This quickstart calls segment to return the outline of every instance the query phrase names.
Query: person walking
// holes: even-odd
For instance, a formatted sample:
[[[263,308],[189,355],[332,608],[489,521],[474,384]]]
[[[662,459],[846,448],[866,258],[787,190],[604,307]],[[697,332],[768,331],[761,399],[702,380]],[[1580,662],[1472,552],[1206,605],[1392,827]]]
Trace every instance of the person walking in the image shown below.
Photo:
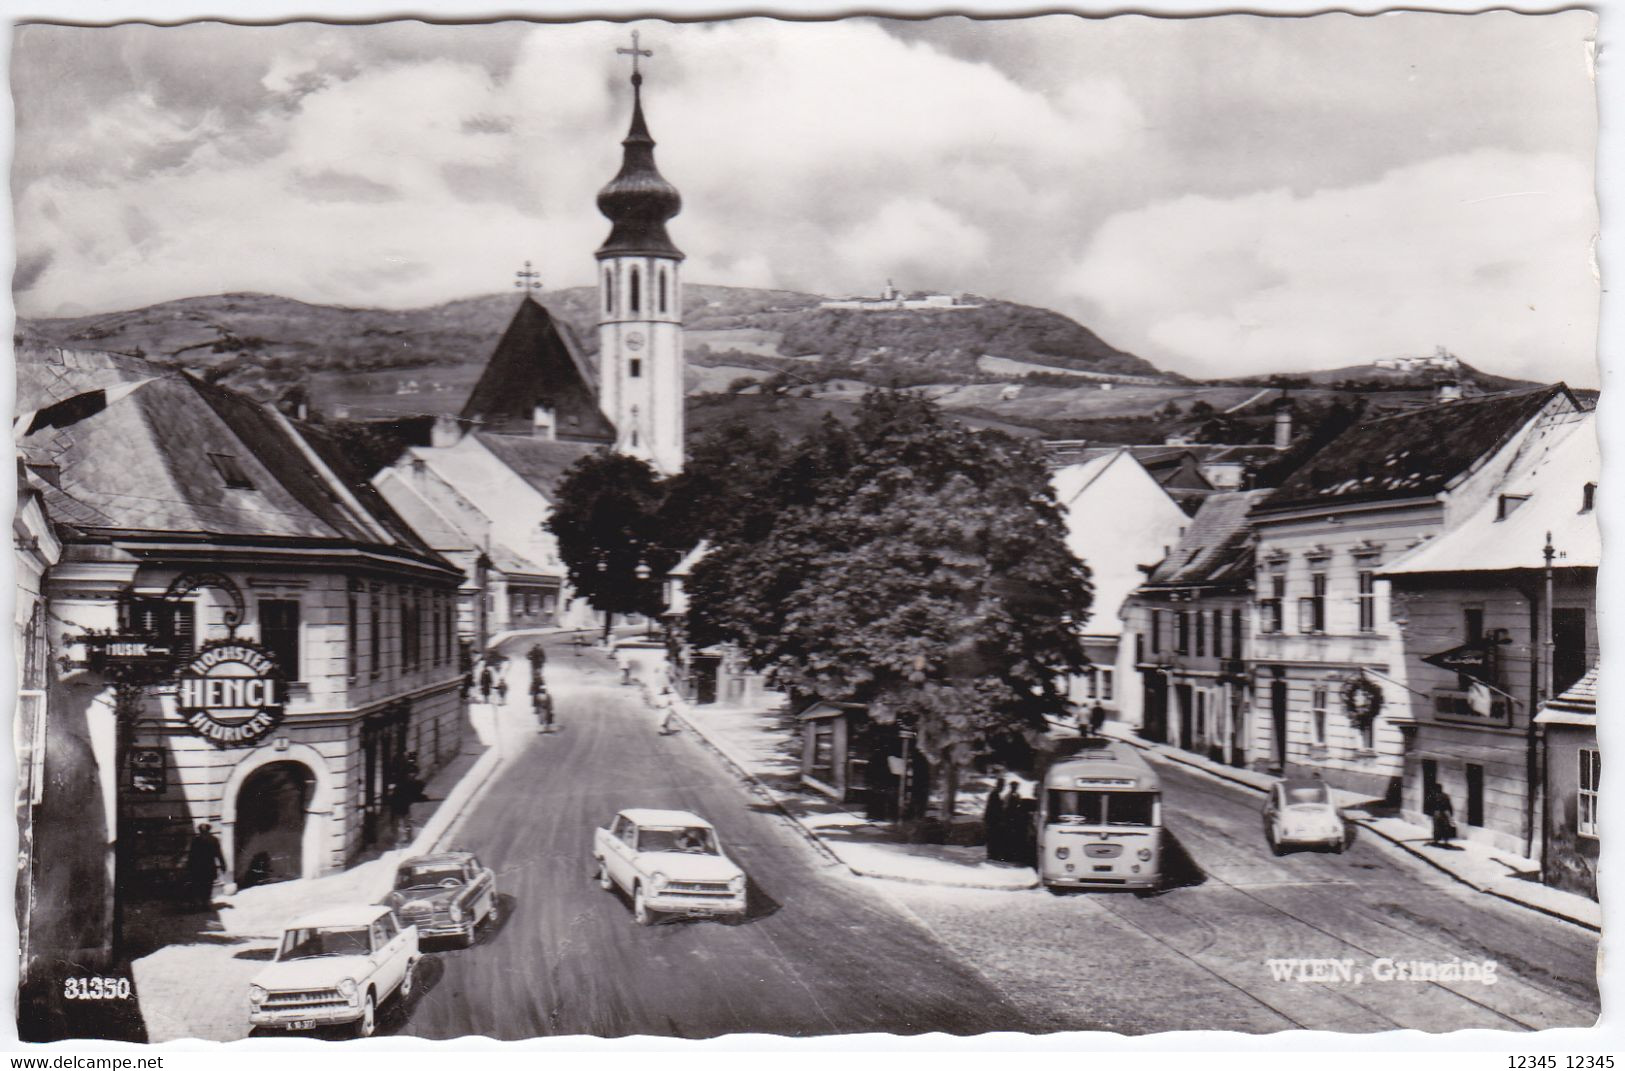
[[[1003,823],[1004,819],[1004,804],[1001,797],[1004,787],[1004,780],[1001,774],[989,794],[984,807],[984,836],[986,848],[986,856],[989,861],[1005,861],[1005,840]]]
[[[1440,786],[1435,785],[1433,789],[1433,798],[1429,812],[1432,819],[1432,839],[1429,844],[1436,847],[1449,848],[1456,832],[1453,820],[1453,803],[1448,793]]]
[[[483,701],[489,704],[493,683],[493,677],[489,663],[482,665],[479,676],[479,683]]]
[[[1103,705],[1098,702],[1091,709],[1089,717],[1089,730],[1091,735],[1100,736],[1107,717],[1107,713]]]
[[[224,873],[227,868],[219,842],[208,823],[201,823],[188,846],[186,868],[189,900],[191,906],[198,910],[206,910],[212,902],[212,891],[216,875]]]
[[[539,732],[554,732],[554,708],[552,699],[544,684],[538,678],[532,691],[533,711],[537,720]]]
[[[506,675],[498,676],[496,683],[496,688],[499,703],[505,704],[508,691],[508,685]]]

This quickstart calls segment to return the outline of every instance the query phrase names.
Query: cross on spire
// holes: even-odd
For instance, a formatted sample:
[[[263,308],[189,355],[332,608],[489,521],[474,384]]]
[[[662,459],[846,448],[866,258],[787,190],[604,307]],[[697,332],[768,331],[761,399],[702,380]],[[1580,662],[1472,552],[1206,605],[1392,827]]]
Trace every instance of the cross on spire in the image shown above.
[[[533,270],[531,262],[527,259],[524,263],[524,270],[515,272],[516,279],[514,283],[515,287],[530,290],[538,290],[542,288],[539,273]]]
[[[633,64],[633,71],[632,78],[635,83],[641,83],[641,74],[639,70],[639,57],[652,57],[652,50],[639,48],[639,31],[634,28],[631,32],[632,44],[631,49],[618,47],[615,52],[619,55],[631,55]]]

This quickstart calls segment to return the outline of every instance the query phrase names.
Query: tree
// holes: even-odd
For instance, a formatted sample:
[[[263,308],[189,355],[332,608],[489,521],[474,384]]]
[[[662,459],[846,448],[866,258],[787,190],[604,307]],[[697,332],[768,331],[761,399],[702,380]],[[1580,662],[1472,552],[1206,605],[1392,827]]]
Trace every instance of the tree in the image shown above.
[[[603,450],[577,461],[562,477],[548,524],[558,541],[560,557],[565,562],[572,587],[596,609],[605,614],[604,634],[607,641],[612,614],[638,613],[653,616],[662,612],[661,579],[675,566],[682,552],[662,537],[659,517],[667,493],[660,479],[647,462]]]
[[[1047,729],[1045,716],[1065,709],[1059,678],[1084,668],[1079,632],[1088,615],[1092,592],[1087,569],[1065,547],[1065,523],[1036,449],[996,432],[974,432],[943,419],[934,404],[906,391],[876,391],[865,396],[852,429],[830,421],[786,456],[759,496],[752,516],[720,536],[712,552],[696,566],[689,588],[691,633],[699,643],[732,640],[793,695],[865,703],[874,722],[911,727],[951,796],[959,769],[1017,735],[1031,741]]]

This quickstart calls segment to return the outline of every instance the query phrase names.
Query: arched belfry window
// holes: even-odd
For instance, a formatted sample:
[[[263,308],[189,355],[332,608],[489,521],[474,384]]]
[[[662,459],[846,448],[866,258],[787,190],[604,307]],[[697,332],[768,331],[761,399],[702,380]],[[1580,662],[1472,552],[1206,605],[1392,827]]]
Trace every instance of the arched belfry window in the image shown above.
[[[634,314],[641,312],[641,295],[640,274],[637,266],[630,269],[629,288],[629,311]]]
[[[668,310],[668,289],[667,272],[663,267],[659,272],[658,283],[658,308],[660,313],[666,313]]]
[[[604,275],[604,298],[605,312],[611,314],[614,310],[614,279],[612,269],[606,268]]]

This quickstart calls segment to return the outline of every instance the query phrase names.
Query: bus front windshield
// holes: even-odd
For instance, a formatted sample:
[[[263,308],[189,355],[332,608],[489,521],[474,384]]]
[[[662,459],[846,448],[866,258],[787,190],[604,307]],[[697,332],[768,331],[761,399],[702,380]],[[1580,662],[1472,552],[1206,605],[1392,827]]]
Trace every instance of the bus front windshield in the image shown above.
[[[1048,796],[1047,824],[1126,826],[1152,826],[1154,819],[1157,794],[1153,792],[1106,792],[1051,789]]]

